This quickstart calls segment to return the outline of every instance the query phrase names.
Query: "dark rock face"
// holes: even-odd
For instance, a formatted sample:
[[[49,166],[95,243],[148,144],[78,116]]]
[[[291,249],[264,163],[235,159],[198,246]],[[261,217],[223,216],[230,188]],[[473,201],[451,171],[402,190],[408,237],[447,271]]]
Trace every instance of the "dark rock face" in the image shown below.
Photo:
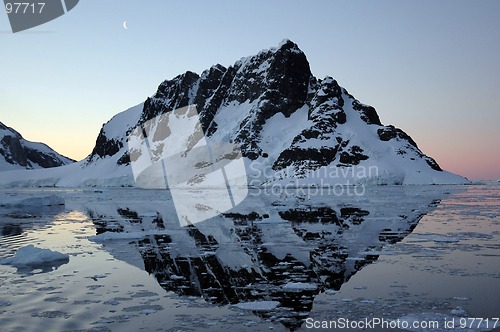
[[[322,81],[318,81],[316,93],[310,96],[309,107],[309,118],[314,125],[304,130],[297,136],[293,140],[291,146],[283,151],[279,156],[273,166],[273,169],[278,170],[292,165],[298,169],[307,170],[313,170],[331,163],[337,156],[342,138],[337,136],[335,130],[339,124],[344,124],[346,121],[346,115],[343,109],[344,101],[341,88],[333,78],[327,77]],[[319,148],[311,148],[307,146],[307,141],[311,139],[317,139],[326,141],[331,139],[334,136],[336,145],[327,144],[323,147]],[[306,172],[301,172],[301,176]]]
[[[418,147],[414,140],[407,134],[400,129],[390,125],[379,129],[377,131],[380,140],[385,141],[394,140],[392,139],[404,141],[416,148],[418,153],[419,157],[423,158],[429,166],[433,169],[437,171],[443,171],[437,162],[432,158],[423,154],[418,148]],[[398,154],[406,154],[405,150],[401,150]]]
[[[6,161],[12,164],[17,164],[24,167],[28,166],[28,161],[25,150],[22,146],[18,137],[4,136],[0,142],[4,148],[2,151]]]
[[[308,87],[311,76],[309,65],[304,53],[298,49],[297,45],[290,41],[286,41],[276,50],[261,52],[256,56],[242,60],[236,63],[234,67],[238,68],[228,92],[225,104],[235,101],[240,103],[247,102],[259,101],[258,107],[250,109],[240,125],[239,130],[234,138],[234,142],[240,145],[243,155],[253,161],[264,154],[258,144],[261,138],[259,134],[267,120],[278,113],[282,113],[285,117],[289,116],[306,102],[308,91]]]
[[[338,146],[331,148],[323,148],[319,149],[305,148],[297,148],[295,149],[291,148],[283,151],[273,166],[273,170],[280,170],[291,165],[312,170],[319,168],[319,167],[328,165],[334,160],[338,149]]]
[[[68,163],[55,155],[51,154],[41,153],[40,151],[33,149],[25,149],[26,157],[31,163],[35,163],[44,168],[48,168],[62,166]]]
[[[209,136],[218,130],[218,124],[213,121],[216,114],[219,109],[226,101],[230,87],[238,69],[235,67],[231,67],[227,69],[221,66],[220,70],[224,69],[222,76],[218,75],[207,75],[207,80],[215,80],[214,85],[218,80],[219,84],[218,87],[214,90],[212,95],[204,103],[204,107],[200,113],[200,121],[205,132]]]
[[[285,40],[276,48],[262,51],[254,56],[243,58],[227,68],[218,64],[204,71],[201,75],[188,71],[160,84],[155,94],[146,100],[137,123],[129,128],[124,128],[123,138],[107,137],[104,129],[100,132],[94,149],[87,162],[119,154],[116,162],[120,165],[129,165],[130,157],[124,150],[127,135],[134,127],[158,116],[186,106],[196,104],[202,129],[208,138],[222,132],[225,138],[239,146],[244,157],[252,161],[262,158],[268,158],[271,168],[276,171],[288,169],[297,177],[306,177],[308,173],[325,166],[350,167],[369,159],[370,149],[358,142],[354,142],[340,129],[357,120],[352,117],[359,117],[367,127],[356,126],[356,130],[367,132],[375,131],[382,145],[386,142],[395,143],[402,142],[406,147],[393,149],[401,156],[409,151],[417,158],[425,158],[431,169],[440,170],[438,163],[423,154],[411,137],[399,129],[392,126],[383,126],[375,109],[358,101],[331,77],[326,77],[322,80],[313,76],[306,56],[293,41]],[[287,120],[303,108],[307,109],[308,123],[279,152],[269,153],[262,144],[264,127],[276,114],[282,114]],[[221,127],[217,116],[222,109],[235,108],[237,121]],[[272,131],[278,142],[283,134],[278,124]]]
[[[270,86],[264,87],[265,91],[268,95],[269,99],[276,107],[275,111],[281,111],[285,116],[289,116],[293,111],[302,106],[307,96],[309,83],[311,76],[309,64],[304,53],[298,49],[297,45],[290,41],[286,41],[275,54],[270,62],[269,71],[266,76]],[[272,116],[273,114],[267,114]]]
[[[357,165],[361,162],[360,161],[368,159],[369,157],[363,154],[363,149],[362,149],[358,146],[355,145],[350,148],[349,151],[345,151],[341,153],[340,158],[340,162],[347,165]]]
[[[91,158],[88,160],[93,160],[97,156],[102,158],[108,156],[112,156],[119,152],[123,146],[123,142],[113,139],[108,139],[103,130],[101,130],[96,141],[96,144],[91,154]]]
[[[389,125],[382,128],[378,129],[377,133],[381,141],[388,141],[392,139],[396,139],[406,141],[411,145],[418,149],[417,145],[411,137],[402,131],[402,130],[391,125]]]
[[[361,113],[361,117],[367,124],[371,124],[382,125],[375,109],[371,106],[365,105],[360,103],[359,101],[355,100],[353,103],[353,108]]]
[[[21,167],[19,168],[31,169],[39,167],[46,168],[56,167],[68,164],[74,162],[74,161],[59,154],[44,144],[40,143],[34,143],[26,141],[18,132],[6,126],[0,122],[0,128],[3,132],[3,137],[0,133],[0,155],[4,158],[7,163]]]
[[[165,81],[160,84],[156,93],[153,97],[146,100],[141,118],[139,122],[141,124],[157,116],[178,108],[184,107],[190,104],[190,102],[194,102],[190,96],[191,91],[196,83],[199,79],[199,76],[195,73],[188,71],[187,72],[174,78],[174,79]]]
[[[430,157],[426,156],[423,157],[429,166],[433,169],[437,171],[443,171],[442,169],[434,159]]]

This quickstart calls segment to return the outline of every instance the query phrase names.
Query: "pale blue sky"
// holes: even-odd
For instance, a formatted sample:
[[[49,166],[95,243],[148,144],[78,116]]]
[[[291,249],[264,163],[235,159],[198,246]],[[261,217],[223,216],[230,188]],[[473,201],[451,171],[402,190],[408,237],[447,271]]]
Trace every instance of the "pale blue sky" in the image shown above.
[[[21,33],[11,34],[6,12],[0,12],[1,77],[0,92],[0,121],[20,131],[27,139],[45,142],[63,154],[79,159],[90,153],[101,126],[115,114],[143,101],[154,92],[161,81],[189,70],[199,73],[217,62],[228,67],[240,58],[277,45],[284,37],[293,40],[307,55],[313,72],[317,77],[333,76],[358,99],[376,108],[383,123],[400,127],[413,137],[424,152],[432,156],[446,169],[473,178],[500,179],[500,101],[498,95],[500,84],[500,1],[383,1],[259,1],[81,0],[78,6],[67,14],[49,23]],[[129,30],[121,27],[126,20]]]

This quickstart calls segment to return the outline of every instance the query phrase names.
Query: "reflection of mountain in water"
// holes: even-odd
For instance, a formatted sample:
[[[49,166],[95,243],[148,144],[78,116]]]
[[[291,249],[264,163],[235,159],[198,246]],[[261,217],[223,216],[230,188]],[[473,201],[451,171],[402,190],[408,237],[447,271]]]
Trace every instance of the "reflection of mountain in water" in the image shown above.
[[[163,206],[157,206],[154,212],[148,208],[118,207],[113,218],[93,212],[92,216],[100,234],[106,231],[121,232],[125,229],[156,230],[137,242],[146,270],[155,276],[161,286],[180,295],[201,296],[208,302],[214,304],[232,304],[257,301],[276,301],[280,303],[275,310],[255,312],[261,316],[279,321],[292,330],[298,328],[311,310],[315,296],[326,290],[337,290],[365,265],[378,259],[377,253],[385,244],[399,241],[412,231],[423,214],[438,196],[436,192],[424,194],[408,194],[406,188],[373,188],[373,194],[361,198],[321,197],[314,205],[299,197],[280,197],[275,200],[269,197],[249,197],[246,202],[236,210],[205,222],[182,228],[168,222],[169,211]]]

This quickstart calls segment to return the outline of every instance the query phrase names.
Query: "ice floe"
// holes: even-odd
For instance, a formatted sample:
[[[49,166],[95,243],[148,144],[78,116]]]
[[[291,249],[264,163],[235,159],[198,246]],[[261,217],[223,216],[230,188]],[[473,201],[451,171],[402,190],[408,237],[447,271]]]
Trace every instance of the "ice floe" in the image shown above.
[[[47,249],[38,248],[31,244],[24,247],[19,248],[16,253],[14,257],[7,258],[0,261],[0,263],[7,265],[11,265],[17,267],[33,267],[44,266],[56,263],[59,265],[69,262],[69,255],[61,253]]]
[[[239,303],[234,306],[236,307],[243,310],[262,311],[267,311],[275,309],[280,303],[281,302],[275,301],[257,301],[253,302],[249,302]]]

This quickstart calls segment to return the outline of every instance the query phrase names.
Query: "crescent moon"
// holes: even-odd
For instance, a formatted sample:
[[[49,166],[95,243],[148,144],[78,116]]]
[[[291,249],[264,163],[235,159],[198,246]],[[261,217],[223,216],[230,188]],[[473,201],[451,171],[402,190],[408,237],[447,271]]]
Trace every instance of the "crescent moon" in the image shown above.
[[[128,31],[127,22],[128,21],[124,21],[123,24],[124,29],[127,29]]]

